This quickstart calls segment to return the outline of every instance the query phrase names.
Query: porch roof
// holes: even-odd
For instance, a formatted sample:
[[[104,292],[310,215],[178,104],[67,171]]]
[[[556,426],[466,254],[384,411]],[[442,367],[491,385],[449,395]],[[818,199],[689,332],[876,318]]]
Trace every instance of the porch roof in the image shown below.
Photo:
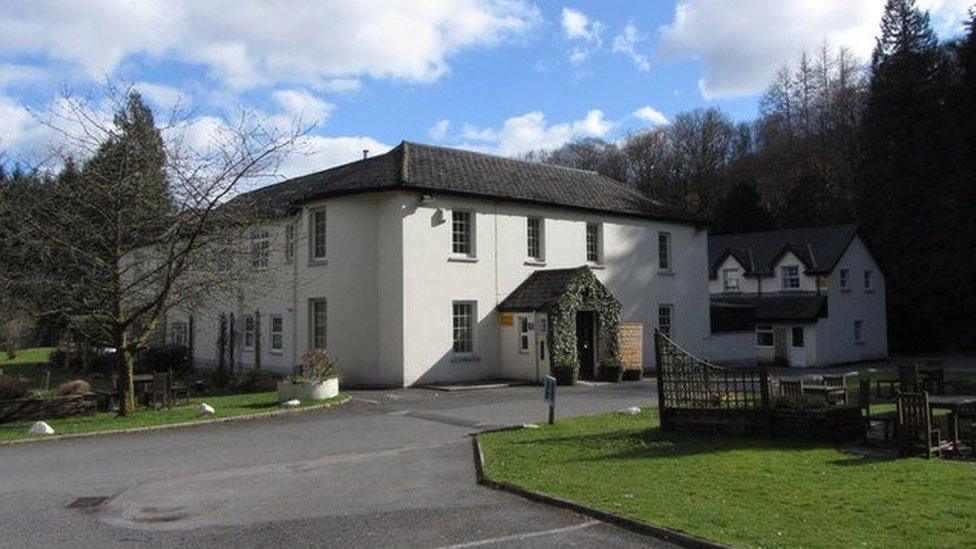
[[[577,268],[544,270],[535,271],[498,305],[498,311],[507,312],[544,311],[566,291],[568,285],[580,274],[589,269],[585,265]]]

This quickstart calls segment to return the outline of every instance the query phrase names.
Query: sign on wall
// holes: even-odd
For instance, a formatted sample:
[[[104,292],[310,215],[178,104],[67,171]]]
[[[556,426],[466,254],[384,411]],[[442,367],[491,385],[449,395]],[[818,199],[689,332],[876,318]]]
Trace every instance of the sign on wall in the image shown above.
[[[507,313],[502,313],[500,316],[500,326],[514,326],[514,315]]]

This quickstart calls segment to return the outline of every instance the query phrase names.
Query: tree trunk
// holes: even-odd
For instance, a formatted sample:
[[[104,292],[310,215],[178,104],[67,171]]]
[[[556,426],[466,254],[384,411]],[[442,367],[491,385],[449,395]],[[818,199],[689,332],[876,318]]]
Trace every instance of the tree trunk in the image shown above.
[[[135,413],[135,398],[133,377],[134,369],[134,362],[132,353],[128,348],[127,334],[124,329],[116,331],[116,347],[117,369],[119,379],[119,389],[121,392],[118,414],[120,417]]]

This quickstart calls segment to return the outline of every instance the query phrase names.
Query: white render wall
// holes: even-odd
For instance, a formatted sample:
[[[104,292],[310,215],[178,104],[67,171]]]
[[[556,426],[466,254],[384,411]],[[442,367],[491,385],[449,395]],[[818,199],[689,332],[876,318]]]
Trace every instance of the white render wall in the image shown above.
[[[623,305],[621,320],[645,324],[645,366],[653,365],[653,330],[657,325],[657,307],[662,303],[675,305],[673,333],[678,342],[693,352],[703,350],[709,330],[707,275],[706,232],[693,227],[643,219],[590,214],[573,210],[437,195],[431,204],[420,204],[419,197],[404,219],[404,384],[441,382],[502,376],[497,305],[536,269],[573,268],[585,264],[585,223],[602,222],[604,262],[593,271]],[[458,362],[452,357],[452,301],[476,301],[478,320],[476,343],[479,360]],[[451,257],[451,211],[456,209],[474,212],[476,261],[454,261]],[[528,262],[526,256],[526,216],[544,218],[545,266]],[[659,229],[672,232],[673,275],[657,272],[657,241]]]
[[[888,356],[885,278],[879,267],[860,238],[856,236],[828,279],[828,306],[829,316],[822,332],[820,354],[824,364],[880,359]],[[854,331],[853,324],[855,319],[864,320],[864,343],[854,343]],[[840,287],[840,271],[843,267],[850,269],[850,290],[844,292]],[[863,284],[863,270],[873,270],[873,291],[865,291]]]

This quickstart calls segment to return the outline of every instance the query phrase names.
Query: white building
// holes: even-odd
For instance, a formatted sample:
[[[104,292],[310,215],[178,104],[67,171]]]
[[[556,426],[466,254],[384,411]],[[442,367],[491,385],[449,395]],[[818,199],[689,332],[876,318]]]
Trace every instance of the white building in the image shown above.
[[[880,359],[888,355],[886,312],[885,278],[874,256],[854,226],[833,226],[776,231],[709,236],[709,251],[712,337],[708,354],[713,361],[754,361],[804,367]]]
[[[499,313],[498,306],[534,273],[587,267],[620,304],[620,321],[643,325],[644,367],[653,365],[653,329],[662,326],[691,351],[704,351],[709,337],[707,234],[698,219],[646,198],[623,184],[596,173],[405,142],[388,153],[266,187],[248,194],[277,213],[255,228],[250,245],[253,265],[272,273],[266,289],[173,315],[168,320],[170,338],[193,342],[192,353],[197,364],[216,365],[223,317],[225,358],[239,371],[253,367],[258,357],[261,368],[289,373],[307,348],[326,348],[341,361],[341,378],[349,385],[401,386],[502,377],[536,380],[549,372],[547,346],[551,344],[544,312]],[[592,340],[580,346],[580,363],[599,370],[600,325],[579,332]]]

